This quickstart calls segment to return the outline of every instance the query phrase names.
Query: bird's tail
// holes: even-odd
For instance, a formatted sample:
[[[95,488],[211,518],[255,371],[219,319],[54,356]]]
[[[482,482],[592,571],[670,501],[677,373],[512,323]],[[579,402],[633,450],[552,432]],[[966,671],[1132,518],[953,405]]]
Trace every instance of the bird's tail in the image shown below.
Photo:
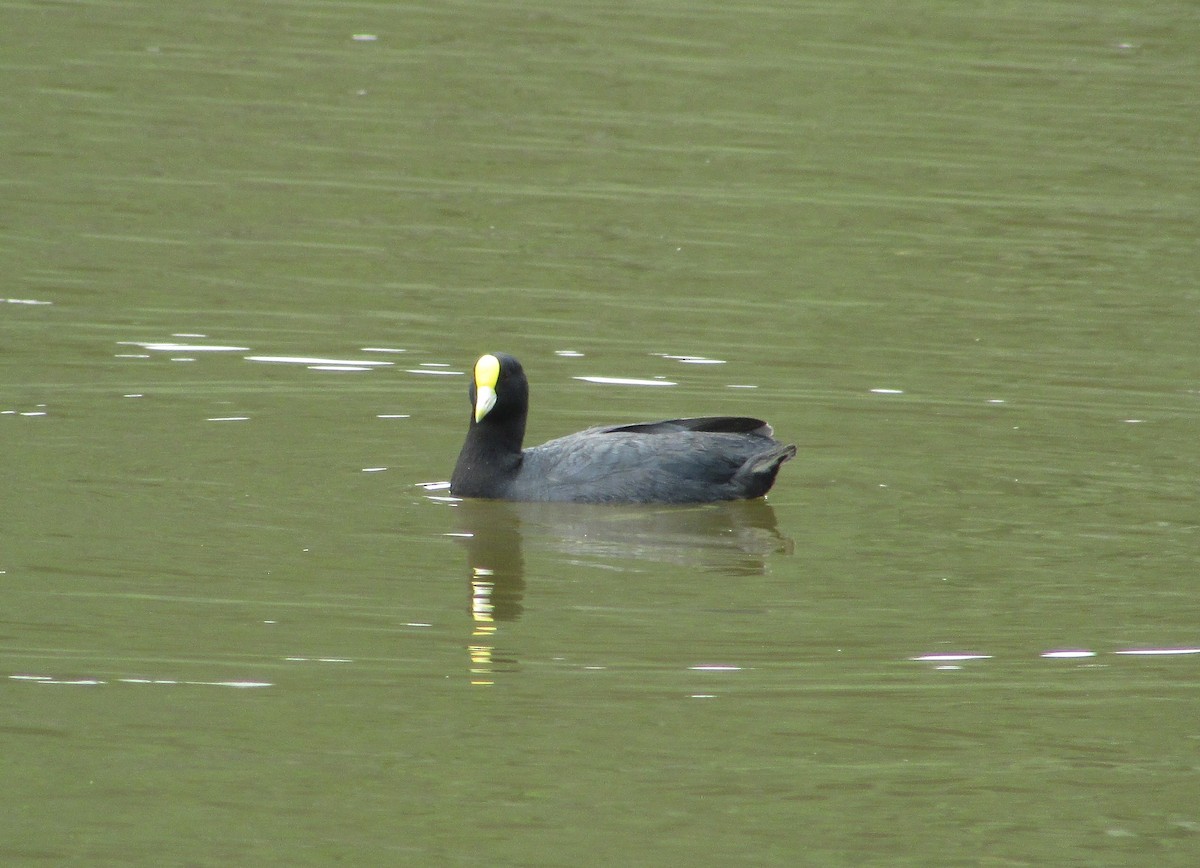
[[[796,456],[797,449],[794,444],[781,444],[772,449],[754,456],[746,461],[734,476],[734,480],[740,482],[746,491],[745,498],[755,498],[766,494],[773,485],[781,465]]]

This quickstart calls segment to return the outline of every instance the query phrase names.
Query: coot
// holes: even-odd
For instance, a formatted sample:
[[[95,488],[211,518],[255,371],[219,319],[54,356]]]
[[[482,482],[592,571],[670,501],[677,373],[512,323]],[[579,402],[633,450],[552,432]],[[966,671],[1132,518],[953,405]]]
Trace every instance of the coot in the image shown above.
[[[454,496],[519,501],[560,501],[594,503],[697,503],[756,498],[765,494],[773,485],[780,466],[796,454],[796,446],[773,440],[771,427],[760,419],[741,417],[703,417],[595,427],[522,450],[529,398],[528,380],[518,360],[506,353],[484,354],[475,364],[469,393],[472,410],[467,435],[451,479],[451,492]]]

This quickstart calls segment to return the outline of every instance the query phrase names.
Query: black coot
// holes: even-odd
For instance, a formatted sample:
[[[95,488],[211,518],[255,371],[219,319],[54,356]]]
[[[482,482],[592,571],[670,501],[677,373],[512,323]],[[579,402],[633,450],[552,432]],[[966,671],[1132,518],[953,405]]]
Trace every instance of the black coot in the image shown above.
[[[528,381],[518,360],[505,353],[483,355],[475,364],[469,393],[472,409],[467,436],[451,479],[451,493],[456,496],[521,501],[560,501],[602,503],[698,503],[762,497],[772,487],[781,464],[795,456],[796,447],[773,440],[771,427],[761,420],[743,417],[702,417],[590,428],[523,451],[522,446],[528,410]]]

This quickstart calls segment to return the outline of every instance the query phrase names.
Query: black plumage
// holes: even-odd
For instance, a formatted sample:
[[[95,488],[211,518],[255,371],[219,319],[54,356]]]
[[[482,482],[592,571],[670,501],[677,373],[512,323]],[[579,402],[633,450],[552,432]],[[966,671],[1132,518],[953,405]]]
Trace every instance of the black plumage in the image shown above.
[[[796,446],[773,440],[771,427],[761,420],[743,417],[703,417],[595,427],[522,450],[530,395],[528,382],[520,363],[511,355],[496,353],[483,356],[475,365],[469,392],[472,411],[467,435],[451,479],[451,493],[456,496],[521,501],[558,501],[604,503],[696,503],[755,498],[766,494],[773,484],[781,464],[795,456]]]

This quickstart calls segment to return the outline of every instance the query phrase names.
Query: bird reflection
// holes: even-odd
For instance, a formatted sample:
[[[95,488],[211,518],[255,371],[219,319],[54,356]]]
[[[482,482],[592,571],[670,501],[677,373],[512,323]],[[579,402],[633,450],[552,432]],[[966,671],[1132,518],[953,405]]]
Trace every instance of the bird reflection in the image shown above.
[[[495,642],[499,623],[517,621],[523,613],[526,583],[524,551],[526,547],[619,566],[619,561],[658,562],[734,576],[765,573],[768,555],[793,553],[794,541],[779,531],[774,510],[763,499],[692,506],[604,505],[561,503],[529,503],[467,499],[454,504],[455,534],[467,551],[469,606],[473,629],[470,645],[472,683],[491,684],[496,673],[517,669],[516,658],[499,650]]]

